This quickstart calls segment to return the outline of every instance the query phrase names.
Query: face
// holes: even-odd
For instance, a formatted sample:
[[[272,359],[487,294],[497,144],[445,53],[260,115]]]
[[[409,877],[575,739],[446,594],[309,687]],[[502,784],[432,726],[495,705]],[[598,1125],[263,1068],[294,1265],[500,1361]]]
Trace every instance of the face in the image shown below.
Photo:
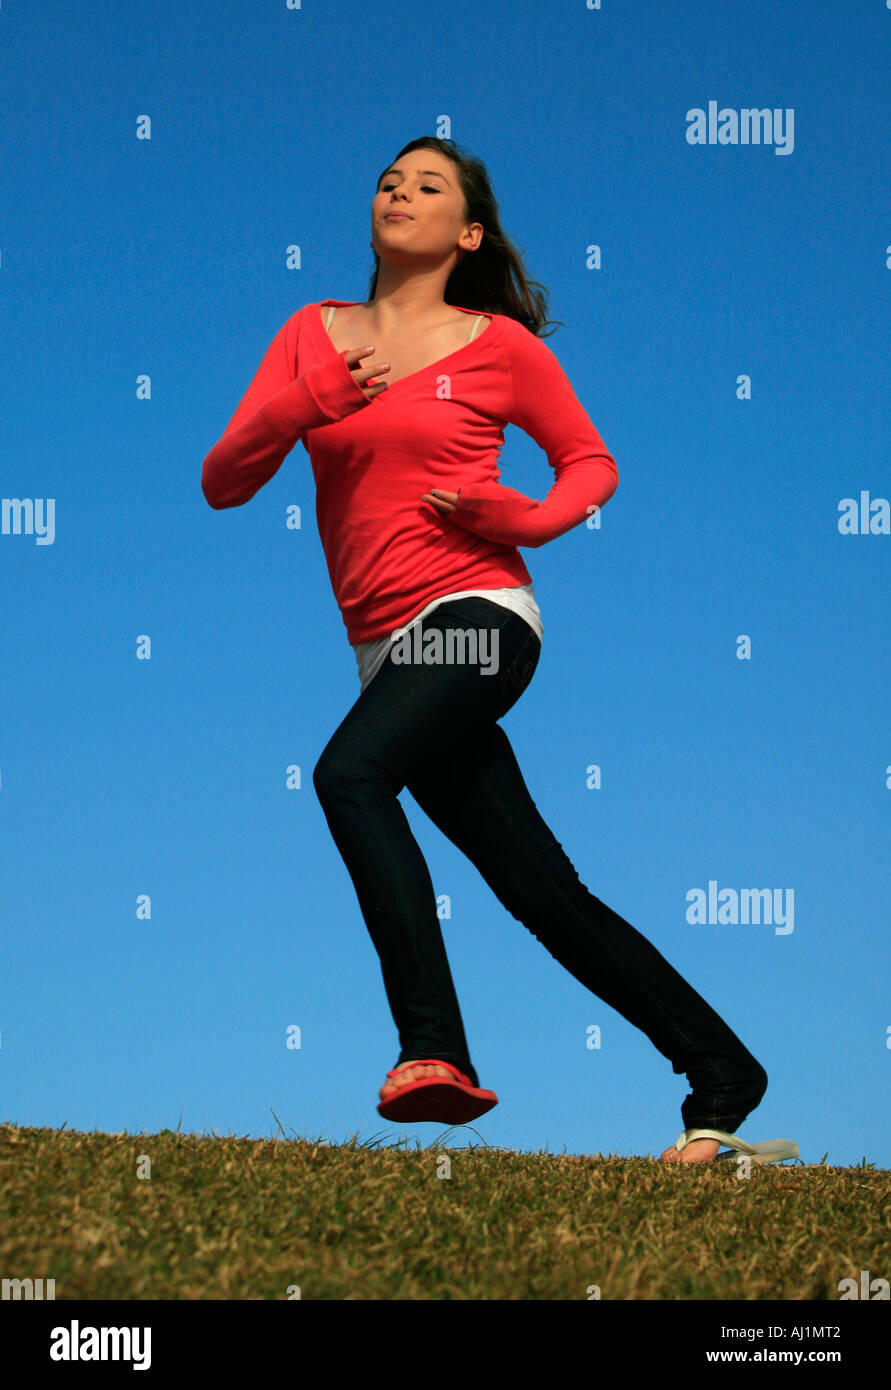
[[[453,162],[432,150],[421,148],[400,156],[381,177],[372,204],[372,243],[378,255],[399,264],[409,264],[419,259],[444,260],[457,249],[457,259],[479,246],[484,230],[481,223],[468,223],[465,218],[465,201]],[[401,213],[401,217],[389,217],[390,213]]]

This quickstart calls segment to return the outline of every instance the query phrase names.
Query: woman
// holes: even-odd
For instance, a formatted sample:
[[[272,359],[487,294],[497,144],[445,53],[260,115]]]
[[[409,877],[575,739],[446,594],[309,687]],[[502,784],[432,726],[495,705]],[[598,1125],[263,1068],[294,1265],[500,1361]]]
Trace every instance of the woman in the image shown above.
[[[370,216],[376,266],[367,303],[331,299],[302,307],[278,332],[225,432],[203,462],[202,487],[211,507],[242,506],[275,472],[300,438],[314,468],[320,534],[333,587],[359,667],[361,693],[321,754],[312,778],[332,834],[346,865],[379,959],[402,1050],[381,1091],[380,1113],[389,1119],[466,1123],[498,1103],[473,1068],[443,942],[430,874],[397,797],[405,786],[431,819],[473,862],[504,906],[581,982],[643,1032],[693,1087],[681,1110],[686,1131],[661,1159],[691,1163],[715,1158],[719,1138],[690,1133],[705,1128],[727,1139],[759,1103],[767,1087],[767,1073],[724,1022],[641,934],[589,892],[533,803],[500,720],[529,685],[540,657],[542,625],[529,574],[517,548],[554,540],[606,502],[619,484],[616,465],[539,331],[546,323],[543,294],[531,292],[518,255],[503,233],[485,167],[450,142],[428,136],[408,143],[378,181]],[[499,483],[496,462],[506,422],[519,423],[545,450],[557,480],[541,503]]]

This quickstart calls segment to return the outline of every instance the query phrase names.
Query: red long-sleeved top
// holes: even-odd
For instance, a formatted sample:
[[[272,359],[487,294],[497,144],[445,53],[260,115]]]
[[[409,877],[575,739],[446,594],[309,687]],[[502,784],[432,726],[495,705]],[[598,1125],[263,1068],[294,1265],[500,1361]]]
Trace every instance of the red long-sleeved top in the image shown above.
[[[208,504],[217,509],[243,505],[271,478],[300,439],[309,455],[315,481],[317,523],[333,589],[351,644],[372,641],[406,624],[435,597],[461,589],[518,586],[532,582],[517,546],[539,546],[571,529],[610,498],[618,486],[618,469],[552,350],[517,320],[496,313],[473,341],[368,399],[322,324],[322,306],[355,304],[351,301],[328,300],[303,306],[277,331],[227,428],[203,461],[202,488]],[[500,484],[497,462],[506,423],[516,423],[544,449],[557,478],[542,502]],[[436,487],[460,494],[455,510],[445,517],[421,497]]]

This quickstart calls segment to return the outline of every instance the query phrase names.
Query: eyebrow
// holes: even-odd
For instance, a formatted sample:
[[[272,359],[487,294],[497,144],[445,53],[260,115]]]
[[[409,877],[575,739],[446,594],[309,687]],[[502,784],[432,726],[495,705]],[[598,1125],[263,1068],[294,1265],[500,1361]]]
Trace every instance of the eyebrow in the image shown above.
[[[437,171],[431,170],[421,170],[417,172],[423,175],[432,175],[441,178],[448,184],[448,180],[442,174]],[[385,171],[379,178],[378,183],[382,181],[384,177],[390,174],[400,174],[402,171],[395,167]]]

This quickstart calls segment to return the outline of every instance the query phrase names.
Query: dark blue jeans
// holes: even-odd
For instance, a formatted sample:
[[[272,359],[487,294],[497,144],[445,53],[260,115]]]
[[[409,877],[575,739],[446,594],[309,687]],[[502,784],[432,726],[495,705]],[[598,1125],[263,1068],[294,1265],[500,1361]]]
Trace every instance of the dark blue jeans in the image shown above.
[[[385,989],[402,1047],[396,1063],[434,1057],[454,1063],[478,1086],[445,949],[430,873],[398,798],[405,787],[438,828],[472,861],[501,903],[574,977],[646,1035],[679,1073],[685,1073],[693,1090],[681,1107],[684,1128],[711,1127],[734,1132],[759,1103],[767,1088],[767,1073],[726,1024],[644,936],[591,893],[536,808],[506,735],[498,723],[529,685],[540,657],[541,641],[522,617],[488,599],[447,600],[421,622],[422,633],[472,630],[489,635],[490,648],[464,648],[464,664],[445,646],[437,664],[396,663],[393,650],[328,742],[313,772],[313,782],[332,834],[354,884],[360,908],[380,960]]]

